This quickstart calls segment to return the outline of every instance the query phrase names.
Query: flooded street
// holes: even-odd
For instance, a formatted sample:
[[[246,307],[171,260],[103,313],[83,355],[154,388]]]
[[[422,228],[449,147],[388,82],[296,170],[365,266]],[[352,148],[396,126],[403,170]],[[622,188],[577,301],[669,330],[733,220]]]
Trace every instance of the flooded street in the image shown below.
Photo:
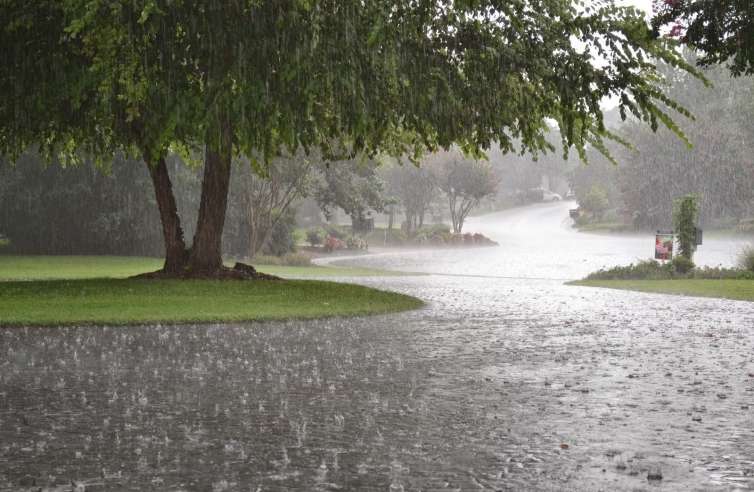
[[[606,236],[576,233],[568,227],[567,202],[506,211],[469,220],[468,231],[480,231],[501,243],[495,248],[382,253],[344,261],[354,264],[433,274],[359,279],[360,283],[415,295],[427,301],[425,309],[401,314],[364,318],[262,324],[124,328],[0,329],[0,490],[392,490],[754,490],[754,305],[746,302],[682,297],[565,286],[562,280],[578,278],[595,269],[649,257],[653,244],[651,236]],[[701,265],[731,265],[742,242],[707,237],[696,258]]]

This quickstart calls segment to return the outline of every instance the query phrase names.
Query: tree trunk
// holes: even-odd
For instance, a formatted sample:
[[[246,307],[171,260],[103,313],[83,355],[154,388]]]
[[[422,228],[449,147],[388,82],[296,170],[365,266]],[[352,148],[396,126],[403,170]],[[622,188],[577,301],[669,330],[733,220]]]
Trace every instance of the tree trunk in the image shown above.
[[[165,261],[163,269],[166,274],[178,274],[185,269],[188,258],[188,253],[185,243],[183,230],[181,226],[171,182],[164,157],[159,157],[156,162],[147,164],[154,188],[162,225],[165,248]]]
[[[256,208],[258,204],[255,203],[250,195],[247,211],[247,217],[249,225],[249,242],[248,257],[250,262],[254,259],[261,249],[264,244],[264,242],[260,236],[261,223],[261,217],[259,217]]]
[[[221,134],[217,145],[207,145],[205,156],[204,174],[202,184],[201,199],[196,230],[189,260],[189,269],[193,275],[212,275],[220,271],[222,267],[222,235],[226,213],[231,169],[231,140],[232,136],[230,126],[226,119],[220,127]]]
[[[460,233],[460,229],[456,207],[456,197],[452,193],[448,193],[448,197],[450,213],[451,217],[453,232],[456,234]]]

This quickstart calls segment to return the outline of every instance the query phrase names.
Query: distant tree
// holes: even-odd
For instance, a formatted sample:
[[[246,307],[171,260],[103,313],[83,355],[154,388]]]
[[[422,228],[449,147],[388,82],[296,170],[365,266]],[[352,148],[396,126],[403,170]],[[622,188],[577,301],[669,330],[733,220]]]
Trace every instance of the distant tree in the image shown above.
[[[589,165],[576,167],[572,174],[572,186],[580,201],[595,183],[607,190],[611,208],[619,208],[633,217],[634,226],[643,229],[671,228],[672,222],[672,198],[692,193],[699,196],[700,224],[707,227],[732,227],[738,222],[754,215],[754,156],[750,149],[754,134],[751,117],[754,112],[754,86],[749,78],[733,78],[724,66],[710,66],[703,70],[704,77],[715,87],[710,89],[697,79],[675,69],[663,68],[664,76],[670,83],[668,89],[680,103],[692,111],[697,117],[683,125],[683,130],[694,146],[689,146],[663,129],[653,134],[635,120],[613,126],[613,130],[632,143],[633,148],[614,146],[611,151],[620,164],[616,166],[593,149],[589,150]],[[696,63],[693,55],[686,49],[688,63]]]
[[[318,165],[314,196],[326,217],[330,219],[338,208],[342,210],[351,218],[353,225],[362,223],[370,211],[382,212],[385,205],[384,184],[377,172],[379,161],[362,157],[338,162],[321,161]]]
[[[679,38],[683,43],[700,51],[702,55],[698,60],[700,64],[706,66],[714,64],[729,62],[728,67],[733,75],[754,74],[754,3],[750,0],[654,0],[654,17],[652,23],[655,35],[661,35],[663,28],[669,36]]]
[[[408,163],[394,165],[387,168],[385,173],[385,180],[387,184],[387,192],[396,198],[405,213],[406,234],[412,235],[423,225],[426,214],[439,192],[433,175],[428,168]]]
[[[481,200],[495,193],[498,181],[489,162],[465,157],[460,151],[455,150],[447,152],[438,153],[428,157],[428,164],[434,176],[434,180],[437,185],[445,194],[449,208],[454,233],[461,233],[466,219],[473,208],[480,204]]]
[[[309,193],[312,179],[312,159],[301,151],[291,156],[283,156],[273,159],[262,175],[253,169],[248,159],[241,159],[239,164],[244,168],[239,171],[231,190],[231,198],[237,194],[244,211],[241,219],[248,236],[248,247],[246,255],[253,259],[258,253],[268,247],[275,230],[286,223],[284,219],[290,219],[291,206],[298,199]],[[282,232],[277,232],[280,237]]]
[[[675,74],[670,88],[683,103],[694,110],[697,118],[685,125],[684,131],[694,145],[690,148],[661,130],[656,134],[647,132],[638,124],[626,125],[621,133],[634,143],[636,151],[618,151],[622,165],[618,169],[619,185],[627,208],[637,212],[637,225],[649,228],[666,227],[671,221],[672,197],[693,193],[700,196],[701,221],[706,224],[735,222],[754,213],[754,162],[750,142],[754,141],[754,129],[750,123],[754,108],[754,87],[748,79],[733,79],[724,67],[712,66],[705,70],[705,75],[716,87],[711,91],[694,79]]]
[[[609,206],[609,202],[608,195],[604,188],[598,184],[594,184],[588,192],[580,199],[579,204],[584,210],[593,215],[596,219],[601,219]]]

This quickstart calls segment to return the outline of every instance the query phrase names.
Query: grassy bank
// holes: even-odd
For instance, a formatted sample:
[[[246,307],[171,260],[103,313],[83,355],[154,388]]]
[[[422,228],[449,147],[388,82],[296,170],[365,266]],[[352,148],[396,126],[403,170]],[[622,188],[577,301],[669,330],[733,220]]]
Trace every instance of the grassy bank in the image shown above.
[[[36,326],[94,324],[122,325],[129,324],[219,322],[262,320],[301,319],[386,313],[415,309],[424,303],[410,296],[350,284],[308,280],[262,281],[160,280],[139,280],[124,278],[158,269],[162,262],[153,258],[99,257],[0,256],[0,326],[31,325]],[[369,269],[328,267],[296,267],[272,266],[258,268],[264,272],[282,276],[335,276],[376,275],[388,273]]]
[[[39,280],[62,279],[107,278],[124,278],[147,272],[158,270],[162,265],[162,260],[154,258],[109,256],[0,256],[0,281],[9,280]],[[375,269],[342,267],[255,265],[259,271],[270,274],[283,277],[329,277],[342,276],[347,277],[397,275],[398,273]]]
[[[114,325],[156,323],[226,322],[256,320],[305,319],[334,316],[348,316],[394,312],[419,308],[422,302],[412,297],[350,284],[307,280],[263,281],[256,282],[191,280],[187,281],[159,281],[124,279],[81,279],[72,280],[0,282],[0,325],[55,325],[102,324]]]
[[[693,296],[723,298],[737,300],[754,301],[754,280],[732,279],[669,279],[665,280],[584,280],[569,283],[573,285],[618,289],[657,293]]]

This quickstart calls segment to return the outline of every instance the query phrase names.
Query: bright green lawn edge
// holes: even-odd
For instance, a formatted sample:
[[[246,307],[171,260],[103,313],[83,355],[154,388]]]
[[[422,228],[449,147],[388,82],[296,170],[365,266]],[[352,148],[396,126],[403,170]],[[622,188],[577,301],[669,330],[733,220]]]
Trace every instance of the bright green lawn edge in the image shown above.
[[[721,298],[735,300],[754,301],[754,280],[722,279],[670,279],[666,280],[582,280],[568,283],[571,285],[606,288],[654,293],[690,296]]]
[[[411,296],[345,283],[296,279],[276,281],[150,280],[126,278],[160,268],[162,261],[152,258],[95,256],[0,256],[0,326],[127,325],[150,324],[176,324],[304,319],[382,314],[416,309],[425,305],[422,301]],[[388,274],[392,272],[360,268],[261,266],[259,270],[280,276],[299,277],[371,276]]]
[[[105,279],[0,282],[0,326],[128,325],[151,324],[178,324],[306,319],[392,313],[420,308],[425,304],[414,297],[352,284],[311,280],[249,281]]]

